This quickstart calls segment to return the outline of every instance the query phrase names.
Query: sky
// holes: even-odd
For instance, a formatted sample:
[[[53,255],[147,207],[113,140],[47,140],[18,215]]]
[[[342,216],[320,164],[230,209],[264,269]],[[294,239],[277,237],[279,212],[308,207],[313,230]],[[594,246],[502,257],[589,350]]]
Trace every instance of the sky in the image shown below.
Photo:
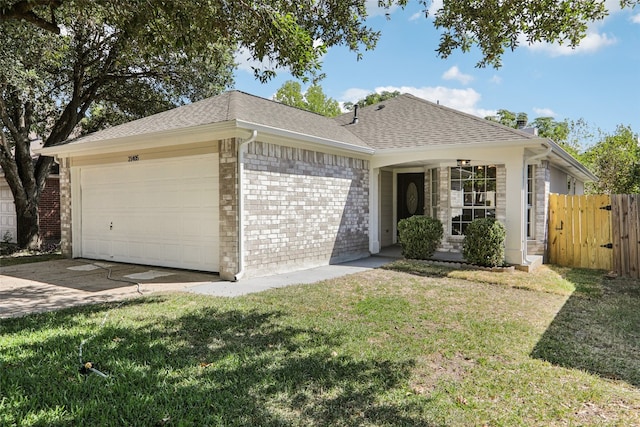
[[[592,127],[610,134],[620,125],[631,126],[634,132],[640,132],[640,7],[620,10],[617,0],[607,0],[610,13],[606,19],[589,26],[587,36],[577,49],[543,43],[530,46],[524,43],[514,51],[506,50],[500,68],[477,68],[476,63],[482,58],[477,50],[464,53],[457,51],[446,59],[439,58],[436,52],[440,35],[433,25],[433,20],[425,17],[417,3],[410,3],[406,9],[396,8],[391,11],[389,19],[371,2],[367,24],[382,33],[376,49],[364,52],[361,60],[357,60],[356,54],[343,47],[332,47],[324,57],[322,70],[327,76],[319,83],[326,95],[340,102],[355,102],[373,92],[394,91],[409,93],[440,104],[482,117],[493,115],[500,109],[526,113],[530,121],[538,117],[550,116],[559,121],[583,119]],[[279,71],[277,77],[263,85],[254,78],[251,66],[255,65],[240,53],[235,57],[239,65],[235,75],[235,89],[270,99],[286,80],[295,80],[284,70]],[[436,0],[431,9],[439,7]]]

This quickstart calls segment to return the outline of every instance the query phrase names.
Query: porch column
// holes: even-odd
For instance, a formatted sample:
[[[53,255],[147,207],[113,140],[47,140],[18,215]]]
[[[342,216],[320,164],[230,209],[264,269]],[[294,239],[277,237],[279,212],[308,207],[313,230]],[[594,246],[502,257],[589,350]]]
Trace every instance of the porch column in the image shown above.
[[[380,239],[379,234],[380,224],[379,220],[380,204],[380,169],[376,168],[370,167],[369,178],[369,250],[372,255],[380,252]]]
[[[509,160],[505,163],[506,171],[506,224],[505,259],[508,264],[522,265],[525,261],[524,257],[524,245],[526,245],[525,215],[526,191],[523,185],[523,175],[524,171],[523,156],[523,150],[521,149],[509,156]]]

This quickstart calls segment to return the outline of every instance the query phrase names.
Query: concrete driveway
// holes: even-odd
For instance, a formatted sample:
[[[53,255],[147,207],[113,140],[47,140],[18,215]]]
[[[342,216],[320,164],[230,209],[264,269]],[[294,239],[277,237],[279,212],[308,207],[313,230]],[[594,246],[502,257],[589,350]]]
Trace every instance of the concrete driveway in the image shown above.
[[[113,301],[157,292],[174,291],[184,291],[189,287],[213,283],[220,280],[218,274],[135,265],[78,259],[71,260],[58,260],[12,266],[1,266],[0,271],[0,318],[21,316],[25,314],[48,311],[85,304]]]
[[[379,267],[399,258],[396,253],[386,253],[382,256],[373,256],[354,261],[263,277],[244,279],[238,282],[221,281],[217,274],[155,267],[79,259],[66,259],[34,263],[0,268],[0,318],[15,317],[38,312],[50,311],[73,306],[119,300],[158,292],[177,291],[222,297],[234,297],[292,285],[313,283]]]

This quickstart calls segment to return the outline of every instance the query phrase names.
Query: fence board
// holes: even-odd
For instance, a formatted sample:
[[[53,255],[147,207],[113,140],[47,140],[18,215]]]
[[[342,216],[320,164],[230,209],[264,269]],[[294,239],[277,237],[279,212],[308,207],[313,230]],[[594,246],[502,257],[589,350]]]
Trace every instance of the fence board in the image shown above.
[[[614,228],[613,244],[614,269],[618,275],[636,278],[640,278],[640,218],[639,195],[618,195],[612,196],[612,212]]]
[[[594,204],[592,210],[594,216],[595,228],[596,232],[595,237],[591,242],[591,248],[596,253],[595,260],[593,267],[583,266],[586,268],[591,268],[611,270],[613,267],[613,257],[612,250],[602,246],[612,242],[612,230],[611,211],[604,208],[611,205],[611,197],[608,195],[594,195],[592,196],[584,196],[589,198],[593,197]]]
[[[640,195],[599,195],[571,196],[552,194],[549,200],[549,235],[547,251],[549,262],[565,266],[611,270],[622,276],[640,279]]]
[[[637,279],[640,278],[640,195],[636,194],[634,195],[630,195],[629,208],[629,227],[630,257],[629,255],[630,263],[630,276]]]
[[[565,266],[611,270],[612,266],[612,257],[611,250],[600,246],[611,242],[611,212],[600,208],[610,204],[610,198],[606,195],[572,196],[552,194],[549,201],[549,233],[548,256],[551,263]]]

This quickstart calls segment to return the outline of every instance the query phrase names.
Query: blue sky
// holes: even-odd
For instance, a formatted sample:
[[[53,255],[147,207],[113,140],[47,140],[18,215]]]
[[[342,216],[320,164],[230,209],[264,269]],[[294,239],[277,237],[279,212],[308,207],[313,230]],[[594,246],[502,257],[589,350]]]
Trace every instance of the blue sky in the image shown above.
[[[474,67],[481,57],[477,50],[466,53],[456,52],[445,60],[436,56],[439,34],[430,18],[425,19],[418,4],[411,4],[405,9],[395,8],[389,21],[372,5],[367,23],[383,33],[375,51],[364,52],[363,60],[358,61],[355,54],[342,47],[330,49],[323,59],[323,71],[327,76],[320,84],[327,95],[341,102],[356,101],[373,91],[394,90],[410,93],[441,104],[483,117],[502,109],[527,113],[530,120],[543,116],[552,116],[557,120],[584,119],[591,125],[611,134],[618,124],[630,125],[635,132],[640,132],[640,8],[619,10],[618,0],[606,0],[611,14],[606,19],[589,27],[587,37],[577,49],[545,44],[529,46],[524,43],[514,52],[506,51],[500,69]],[[265,85],[254,79],[250,61],[238,54],[239,69],[236,73],[236,89],[270,99],[284,82],[293,78],[284,71]],[[437,1],[431,6],[437,8]]]

